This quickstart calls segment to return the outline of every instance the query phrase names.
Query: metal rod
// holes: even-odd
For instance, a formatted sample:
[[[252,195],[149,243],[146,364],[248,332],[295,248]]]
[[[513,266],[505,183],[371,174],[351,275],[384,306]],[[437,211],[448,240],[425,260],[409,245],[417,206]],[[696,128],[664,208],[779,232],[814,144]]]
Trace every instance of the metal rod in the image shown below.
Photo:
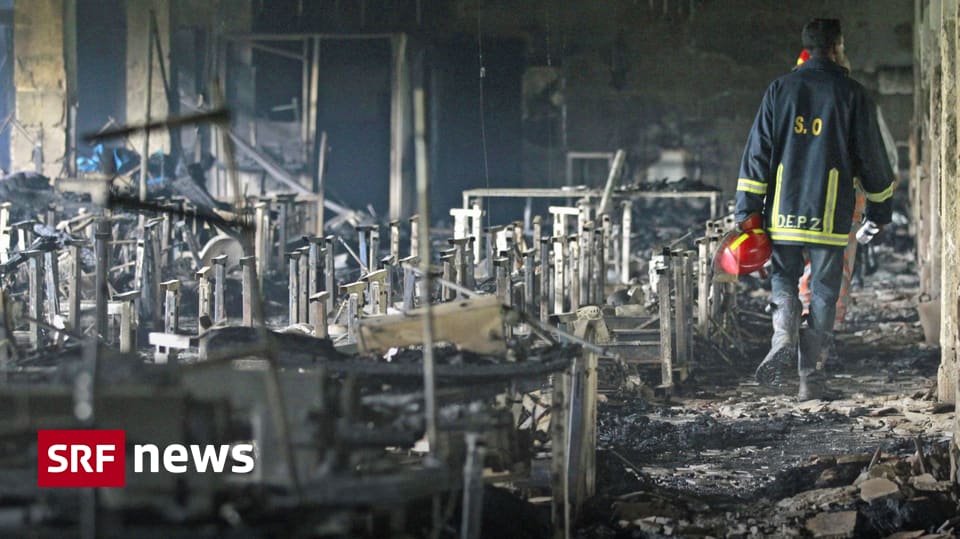
[[[147,133],[163,129],[173,129],[191,125],[211,123],[225,124],[229,122],[229,112],[227,108],[223,108],[197,114],[171,117],[157,121],[150,121],[141,125],[125,126],[96,133],[87,134],[83,136],[83,141],[89,144],[110,140],[128,137],[133,134],[141,132]]]
[[[426,224],[424,240],[419,242],[419,260],[423,282],[421,292],[424,312],[423,343],[423,374],[426,426],[427,437],[430,451],[434,453],[438,450],[436,386],[433,341],[433,319],[432,306],[430,301],[431,283],[430,266],[431,260],[429,234],[430,208],[429,191],[429,180],[425,136],[425,114],[423,89],[419,87],[414,90],[414,118],[415,152],[418,204],[418,214],[422,216]]]
[[[151,8],[148,25],[148,30],[146,35],[147,43],[146,76],[146,83],[144,103],[144,126],[149,126],[151,122],[152,88],[153,72],[153,35],[155,31],[155,19]],[[141,160],[139,182],[139,201],[144,202],[147,198],[147,182],[149,171],[149,145],[150,129],[144,130],[141,154]]]

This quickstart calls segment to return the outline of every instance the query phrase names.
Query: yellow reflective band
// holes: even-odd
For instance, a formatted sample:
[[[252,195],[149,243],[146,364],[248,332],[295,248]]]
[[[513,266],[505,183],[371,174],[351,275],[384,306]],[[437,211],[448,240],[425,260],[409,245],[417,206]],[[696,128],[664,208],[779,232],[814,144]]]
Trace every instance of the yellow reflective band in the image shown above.
[[[732,251],[736,250],[748,237],[748,234],[744,233],[731,243],[729,249]]]
[[[775,241],[792,241],[837,246],[846,246],[849,241],[849,234],[837,234],[797,229],[786,229],[773,227],[769,229],[770,238]]]
[[[745,192],[753,194],[764,195],[766,194],[766,189],[760,189],[738,185],[737,191],[741,192]]]
[[[894,190],[894,185],[892,182],[889,187],[883,191],[879,193],[867,193],[866,196],[867,200],[876,203],[880,203],[892,198]]]
[[[763,182],[752,180],[745,178],[738,178],[738,185],[753,187],[762,189],[766,189],[767,183]]]
[[[738,180],[737,191],[747,192],[754,194],[766,194],[767,184],[763,182],[752,180],[745,178],[739,178]]]
[[[837,198],[838,180],[838,170],[834,168],[829,171],[823,223],[824,232],[828,233],[832,233],[834,225]]]
[[[777,224],[778,222],[780,203],[780,195],[781,183],[783,168],[782,162],[777,169],[775,190],[772,208],[772,216],[771,223]]]

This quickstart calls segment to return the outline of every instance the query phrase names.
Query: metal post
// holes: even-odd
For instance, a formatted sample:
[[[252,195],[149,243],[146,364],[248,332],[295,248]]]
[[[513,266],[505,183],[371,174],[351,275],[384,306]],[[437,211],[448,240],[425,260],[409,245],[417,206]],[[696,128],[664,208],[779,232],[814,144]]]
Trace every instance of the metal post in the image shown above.
[[[400,233],[399,220],[390,220],[389,226],[390,230],[390,252],[391,264],[396,264],[400,258]]]
[[[358,247],[360,262],[363,267],[360,271],[365,272],[372,271],[370,256],[370,243],[369,243],[372,227],[371,225],[363,225],[355,227],[358,234]]]
[[[240,258],[240,262],[242,273],[242,325],[248,327],[253,327],[255,323],[254,314],[254,302],[259,300],[258,295],[257,259],[253,256],[248,256]]]
[[[542,216],[537,215],[533,217],[532,241],[532,245],[534,249],[534,264],[540,264],[540,254],[538,244],[542,235]]]
[[[455,278],[455,274],[454,263],[455,253],[451,253],[442,251],[441,253],[440,260],[442,264],[442,276],[445,282],[454,282]],[[444,284],[442,286],[441,301],[452,301],[456,296],[456,291]]]
[[[302,254],[295,252],[286,253],[288,264],[288,322],[291,326],[299,322],[299,259]]]
[[[259,202],[254,206],[255,210],[255,259],[258,264],[254,271],[258,277],[264,275],[268,268],[270,251],[272,247],[269,242],[269,208],[267,202]]]
[[[400,261],[403,269],[403,309],[406,313],[415,308],[416,288],[416,273],[415,269],[418,263],[417,257],[411,256]]]
[[[324,274],[324,257],[323,238],[315,236],[304,237],[308,244],[308,251],[307,260],[309,277],[307,286],[308,292],[310,297],[323,289],[324,284],[323,280]]]
[[[510,281],[508,271],[509,259],[502,257],[494,259],[496,282],[496,293],[501,303],[506,305],[510,305]]]
[[[476,285],[476,260],[474,257],[476,246],[478,242],[477,237],[473,236],[467,237],[467,243],[465,255],[465,266],[466,270],[465,277],[465,286],[470,289],[474,289]]]
[[[312,307],[310,324],[313,328],[315,337],[320,338],[328,338],[327,314],[326,303],[329,292],[323,291],[312,295],[310,299]]]
[[[463,469],[463,494],[460,539],[479,539],[481,535],[482,514],[484,485],[483,476],[485,449],[478,434],[473,432],[469,432],[465,434],[466,446],[466,457]]]
[[[581,272],[579,265],[580,258],[579,247],[579,240],[578,236],[572,235],[567,238],[569,253],[568,259],[569,267],[569,298],[570,312],[575,312],[580,308]]]
[[[379,270],[380,250],[380,232],[379,225],[373,224],[370,229],[368,262],[369,261],[368,269],[371,272]]]
[[[198,313],[197,334],[202,336],[212,324],[213,298],[211,280],[212,268],[208,266],[204,266],[195,273],[198,284]]]
[[[566,242],[566,238],[562,236],[554,236],[553,241],[554,265],[554,313],[561,313],[565,312],[565,305],[564,301],[565,295],[565,287],[566,277],[565,273],[566,267],[566,251],[565,246]]]
[[[664,267],[655,269],[659,279],[657,288],[658,295],[660,326],[660,352],[661,364],[662,386],[667,388],[672,387],[674,353],[673,348],[673,335],[670,293],[671,287],[671,273],[669,265],[669,256],[664,256]]]
[[[44,282],[45,320],[48,324],[53,324],[56,316],[60,313],[59,302],[59,280],[58,253],[54,251],[45,251],[43,254]]]
[[[486,274],[488,278],[494,276],[494,271],[493,260],[498,257],[497,240],[497,236],[504,226],[493,226],[484,228],[485,236]]]
[[[161,319],[160,312],[161,308],[159,304],[159,279],[157,255],[158,229],[162,221],[158,219],[151,219],[144,224],[142,237],[137,242],[137,255],[135,277],[135,289],[140,291],[140,295],[137,301],[139,305],[137,316],[151,322],[155,322]]]
[[[533,248],[526,250],[523,254],[524,259],[523,268],[523,287],[524,295],[523,299],[522,310],[527,313],[532,313],[534,309],[534,299],[536,295],[535,283],[536,259],[537,248]]]
[[[606,286],[608,255],[610,249],[612,234],[612,224],[610,216],[605,214],[602,218],[601,236],[598,247],[598,267],[599,271],[598,280],[599,291],[595,304],[602,304],[606,297]]]
[[[382,258],[381,261],[382,268],[385,273],[383,294],[385,295],[385,307],[384,314],[388,314],[388,309],[393,307],[394,297],[393,295],[395,287],[395,265],[396,261],[389,255]]]
[[[136,335],[137,337],[137,329],[134,317],[136,303],[140,296],[140,290],[135,290],[116,295],[114,300],[120,303],[120,351],[123,353],[130,353],[135,351],[137,346]]]
[[[300,255],[298,259],[298,321],[301,323],[307,323],[309,318],[308,309],[309,311],[309,298],[311,294],[309,290],[310,274],[309,258],[310,250],[310,246],[304,246],[297,250]]]
[[[606,238],[608,237],[605,233],[606,226],[602,229],[594,231],[595,235],[594,249],[595,251],[595,285],[596,291],[594,295],[594,305],[601,305],[605,302],[606,278]],[[609,219],[605,218],[605,225],[609,225]]]
[[[675,345],[677,366],[684,367],[687,358],[688,344],[686,336],[683,330],[685,323],[686,307],[684,270],[683,255],[681,251],[672,251],[670,255],[671,280],[673,285],[674,323],[676,339]]]
[[[580,291],[580,302],[584,305],[591,305],[595,304],[594,290],[595,280],[595,267],[593,223],[589,222],[579,228],[583,231],[579,234],[580,260],[580,271],[582,276],[583,284]]]
[[[279,213],[277,225],[278,246],[279,252],[286,252],[288,242],[288,238],[291,204],[297,195],[295,193],[291,194],[284,193],[276,195],[276,199],[279,209]]]
[[[539,314],[541,322],[547,322],[549,315],[550,271],[550,249],[551,239],[548,237],[540,237],[539,276],[539,288],[537,296],[539,297]]]
[[[369,296],[369,300],[373,310],[373,314],[387,314],[387,288],[386,284],[387,270],[379,270],[370,273],[364,277],[367,283],[367,288]]]
[[[213,258],[214,277],[215,281],[214,286],[213,300],[214,306],[213,321],[214,325],[218,325],[225,324],[227,320],[225,300],[226,274],[226,264],[228,260],[228,256],[224,254]]]
[[[165,298],[164,303],[164,332],[170,334],[176,334],[179,330],[179,314],[180,280],[172,280],[161,283]],[[178,355],[178,350],[174,348],[166,348],[162,351],[159,346],[154,356],[157,363],[165,363],[169,361],[175,361]]]
[[[28,278],[29,283],[28,314],[30,318],[28,338],[31,348],[38,349],[42,344],[42,337],[43,331],[38,321],[43,319],[44,293],[44,281],[43,252],[35,250],[27,250],[22,253],[27,258],[29,271]]]
[[[710,284],[708,242],[707,238],[701,238],[695,241],[698,249],[697,268],[697,290],[698,294],[697,311],[697,323],[701,336],[708,337],[709,321],[709,294]]]
[[[408,219],[410,227],[410,249],[409,256],[419,256],[419,215],[413,215]]]
[[[323,290],[329,292],[327,299],[327,313],[333,312],[334,307],[337,296],[335,269],[335,249],[334,244],[335,240],[334,236],[326,236],[324,239],[325,246],[324,267],[324,286]]]
[[[80,312],[80,291],[82,271],[81,252],[81,247],[82,243],[78,241],[72,241],[68,242],[71,261],[68,298],[68,323],[70,328],[74,330],[79,330]]]
[[[171,241],[172,229],[172,219],[170,213],[164,212],[162,216],[160,236],[160,252],[162,256],[162,262],[164,266],[169,266],[173,261]],[[157,281],[159,282],[161,276],[157,275]],[[171,204],[165,203],[161,206],[168,206]],[[158,316],[154,318],[159,321],[161,317]],[[158,304],[157,312],[161,311]],[[158,258],[158,264],[161,262]],[[158,285],[157,290],[160,290]]]
[[[693,307],[692,303],[693,297],[693,265],[697,255],[696,251],[689,250],[684,252],[684,272],[683,270],[685,302],[684,320],[683,324],[685,337],[688,343],[687,348],[687,356],[685,359],[685,369],[689,370],[695,356],[695,345],[696,341],[693,332]]]
[[[4,263],[8,260],[11,242],[10,215],[11,202],[0,203],[0,263]]]
[[[620,267],[621,273],[620,278],[622,284],[628,284],[630,280],[631,240],[632,228],[632,201],[627,200],[622,203],[621,238],[621,256]]]
[[[347,323],[349,339],[349,342],[354,343],[357,341],[357,334],[359,322],[359,311],[360,313],[359,296],[355,293],[347,294]]]
[[[723,285],[711,279],[710,284],[709,319],[718,319],[722,307],[721,296],[721,292]],[[721,236],[717,235],[716,232],[708,237],[708,245],[709,253],[715,253],[718,249]]]
[[[454,269],[456,283],[462,287],[470,287],[468,276],[472,269],[469,263],[468,259],[470,248],[469,244],[470,240],[469,237],[448,240],[453,247],[454,251]]]
[[[105,336],[107,332],[107,315],[109,292],[107,279],[110,266],[109,245],[112,235],[110,223],[107,219],[101,219],[98,223],[95,236],[96,264],[96,330],[98,335]]]

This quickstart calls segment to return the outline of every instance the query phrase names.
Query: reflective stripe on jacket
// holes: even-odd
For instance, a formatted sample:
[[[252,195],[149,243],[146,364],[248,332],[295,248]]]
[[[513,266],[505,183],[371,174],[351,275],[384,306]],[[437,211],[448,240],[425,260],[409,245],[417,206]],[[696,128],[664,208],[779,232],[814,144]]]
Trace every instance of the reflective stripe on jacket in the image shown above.
[[[741,163],[736,198],[736,217],[739,222],[752,213],[762,212],[770,238],[775,242],[837,246],[847,246],[855,205],[854,178],[859,178],[867,196],[866,217],[879,224],[890,223],[894,180],[877,122],[875,106],[863,87],[847,75],[847,70],[828,59],[816,57],[811,59],[790,73],[777,79],[768,87],[750,133]]]

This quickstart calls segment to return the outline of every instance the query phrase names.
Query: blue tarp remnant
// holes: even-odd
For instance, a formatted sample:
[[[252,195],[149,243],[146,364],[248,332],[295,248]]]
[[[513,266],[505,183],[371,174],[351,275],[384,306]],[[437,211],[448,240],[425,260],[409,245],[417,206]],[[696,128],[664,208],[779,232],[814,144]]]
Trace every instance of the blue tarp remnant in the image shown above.
[[[123,147],[105,148],[101,143],[94,147],[92,157],[77,156],[77,170],[84,173],[125,174],[135,169],[140,164],[140,158],[138,153]]]

